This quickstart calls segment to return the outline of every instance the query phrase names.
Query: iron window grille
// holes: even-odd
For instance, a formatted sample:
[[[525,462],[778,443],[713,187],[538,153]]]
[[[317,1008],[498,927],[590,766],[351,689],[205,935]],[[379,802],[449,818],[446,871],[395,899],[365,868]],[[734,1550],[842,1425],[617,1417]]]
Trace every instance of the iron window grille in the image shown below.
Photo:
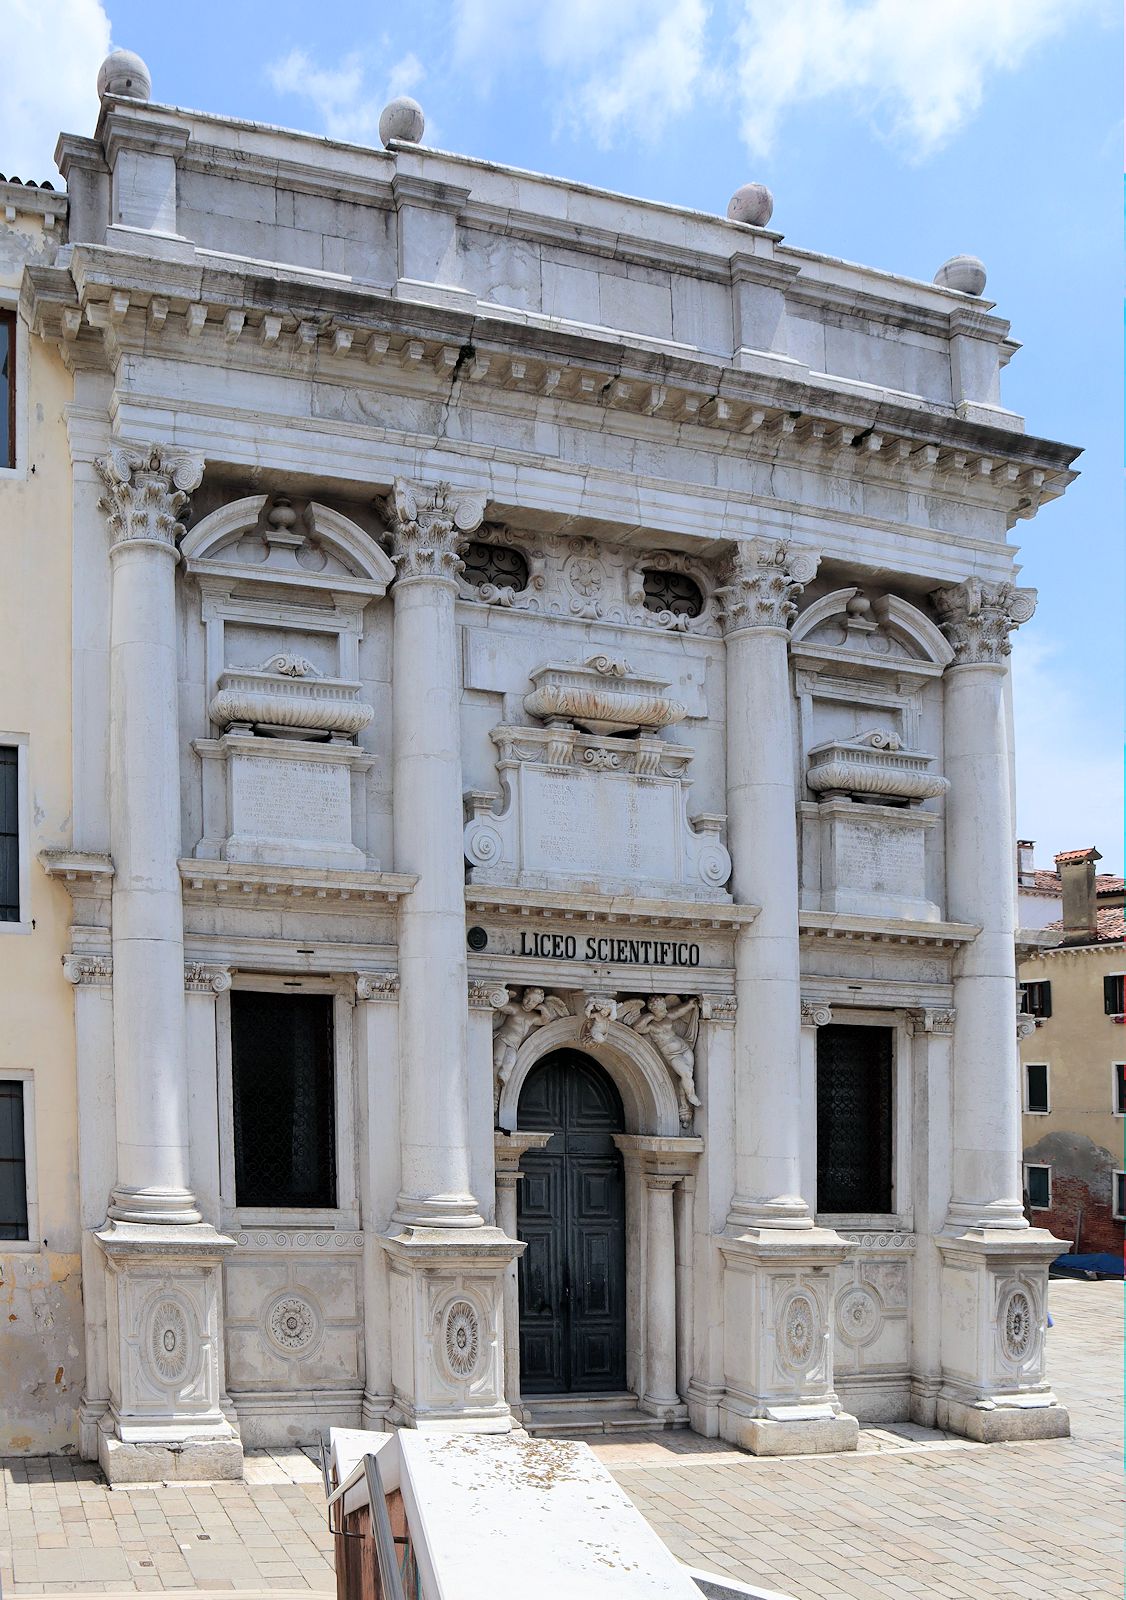
[[[676,616],[698,617],[703,610],[704,598],[701,589],[689,576],[670,570],[646,569],[643,572],[644,608],[656,613],[666,612]]]
[[[333,1208],[336,1204],[333,1009],[332,995],[317,994],[286,995],[238,989],[231,994],[231,1035],[236,1205],[283,1208]]]
[[[526,559],[519,550],[509,546],[488,544],[480,541],[469,542],[463,556],[465,581],[476,587],[492,587],[498,589],[511,589],[518,594],[528,586],[529,570]]]
[[[18,763],[19,751],[17,746],[0,746],[0,921],[17,923],[20,919],[20,856]]]
[[[828,1025],[817,1030],[817,1210],[828,1214],[887,1214],[892,1211],[893,1119],[893,1029],[876,1026]]]

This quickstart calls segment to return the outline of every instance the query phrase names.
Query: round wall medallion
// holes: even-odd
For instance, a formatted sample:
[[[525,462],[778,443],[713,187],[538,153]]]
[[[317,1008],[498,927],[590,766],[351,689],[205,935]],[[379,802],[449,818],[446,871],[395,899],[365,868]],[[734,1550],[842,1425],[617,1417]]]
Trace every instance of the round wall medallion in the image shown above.
[[[1005,1357],[1012,1362],[1023,1362],[1032,1352],[1036,1328],[1036,1321],[1030,1297],[1025,1290],[1017,1288],[1010,1291],[1003,1304],[1000,1325],[1002,1347]]]
[[[867,1344],[878,1335],[881,1323],[880,1310],[875,1298],[869,1290],[859,1286],[847,1290],[837,1303],[836,1316],[838,1332],[844,1341],[855,1346]]]
[[[305,1352],[319,1335],[320,1319],[314,1306],[300,1294],[288,1292],[274,1299],[267,1311],[265,1321],[266,1330],[270,1338],[284,1353],[291,1354]]]
[[[162,1381],[174,1384],[182,1380],[187,1370],[191,1353],[187,1321],[182,1309],[175,1301],[163,1300],[157,1303],[152,1313],[149,1348],[152,1364]]]
[[[477,1365],[480,1346],[479,1323],[476,1311],[468,1301],[458,1300],[450,1305],[445,1316],[445,1347],[448,1364],[456,1376],[463,1378],[471,1376]]]
[[[796,1370],[804,1370],[811,1365],[815,1356],[819,1321],[817,1310],[811,1298],[806,1293],[796,1293],[787,1302],[782,1318],[781,1335],[782,1357],[786,1364]]]

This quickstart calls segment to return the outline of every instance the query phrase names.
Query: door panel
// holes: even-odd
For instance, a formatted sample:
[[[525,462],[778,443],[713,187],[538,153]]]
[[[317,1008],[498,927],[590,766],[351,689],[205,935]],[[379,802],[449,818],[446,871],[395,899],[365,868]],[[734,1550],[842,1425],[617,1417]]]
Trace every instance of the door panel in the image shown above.
[[[621,1101],[609,1076],[590,1058],[573,1051],[560,1051],[545,1059],[531,1072],[520,1097],[518,1127],[551,1132],[553,1136],[543,1151],[529,1151],[520,1163],[526,1175],[518,1189],[518,1234],[528,1245],[519,1265],[521,1376],[522,1391],[528,1394],[611,1391],[625,1388],[625,1218],[623,1166],[611,1135],[624,1129]]]

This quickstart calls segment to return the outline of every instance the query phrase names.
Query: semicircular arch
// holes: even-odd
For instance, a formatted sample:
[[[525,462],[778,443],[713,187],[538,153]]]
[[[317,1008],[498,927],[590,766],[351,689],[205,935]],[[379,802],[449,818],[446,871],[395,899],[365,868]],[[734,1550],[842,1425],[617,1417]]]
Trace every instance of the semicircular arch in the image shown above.
[[[678,1101],[669,1071],[655,1048],[631,1029],[619,1023],[610,1023],[605,1040],[596,1042],[581,1039],[584,1017],[568,1016],[554,1020],[531,1033],[520,1048],[510,1076],[502,1088],[498,1109],[498,1126],[506,1131],[518,1131],[519,1096],[530,1071],[537,1063],[556,1050],[573,1049],[587,1055],[605,1069],[621,1095],[627,1132],[673,1137],[681,1136]]]

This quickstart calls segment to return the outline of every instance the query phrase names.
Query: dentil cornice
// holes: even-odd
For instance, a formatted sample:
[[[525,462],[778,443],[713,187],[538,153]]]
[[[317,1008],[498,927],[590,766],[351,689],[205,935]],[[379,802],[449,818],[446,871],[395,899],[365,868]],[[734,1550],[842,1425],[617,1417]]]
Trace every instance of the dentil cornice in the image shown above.
[[[430,486],[413,484],[399,477],[394,483],[392,493],[384,503],[392,546],[392,556],[399,578],[437,577],[453,580],[463,567],[460,555],[466,536],[480,525],[487,497],[483,491],[464,491],[443,482]]]
[[[954,666],[996,664],[1012,652],[1008,634],[1032,617],[1036,609],[1037,591],[1031,588],[1019,588],[1009,583],[970,578],[959,584],[937,589],[930,594],[939,625],[955,653]]]
[[[98,503],[108,522],[113,546],[133,542],[145,542],[175,551],[176,541],[185,530],[178,517],[188,503],[189,495],[202,481],[204,464],[202,456],[161,443],[146,447],[114,446],[106,455],[95,459],[94,465],[108,492]]]
[[[820,561],[820,553],[794,548],[771,538],[757,537],[735,545],[728,560],[723,585],[717,592],[722,605],[722,625],[727,633],[753,628],[786,628],[797,612],[796,598],[815,575]]]

